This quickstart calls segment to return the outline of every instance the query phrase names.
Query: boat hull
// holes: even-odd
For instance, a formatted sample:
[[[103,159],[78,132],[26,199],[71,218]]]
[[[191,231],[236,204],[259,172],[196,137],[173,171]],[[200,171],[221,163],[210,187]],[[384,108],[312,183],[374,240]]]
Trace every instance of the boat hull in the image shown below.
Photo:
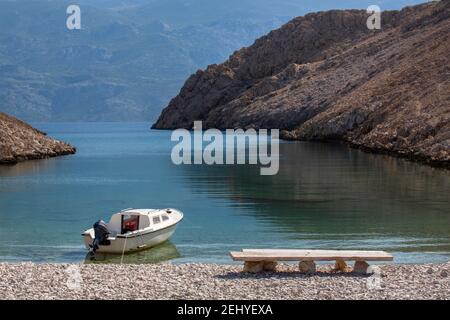
[[[144,233],[140,233],[135,235],[129,236],[119,236],[114,238],[110,241],[110,245],[100,245],[96,252],[105,253],[115,253],[119,254],[139,251],[147,249],[155,246],[164,242],[169,239],[176,230],[177,224],[165,228],[154,231]],[[88,250],[93,241],[93,237],[91,233],[85,233],[83,236],[85,245]]]

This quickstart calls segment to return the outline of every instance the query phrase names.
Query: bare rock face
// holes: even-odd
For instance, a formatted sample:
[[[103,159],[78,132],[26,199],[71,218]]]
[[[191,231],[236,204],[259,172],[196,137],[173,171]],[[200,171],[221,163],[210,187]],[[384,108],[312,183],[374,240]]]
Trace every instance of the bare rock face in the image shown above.
[[[223,64],[209,66],[205,71],[199,71],[188,79],[180,92],[163,111],[153,128],[162,129],[191,128],[194,121],[203,119],[205,128],[281,128],[283,138],[298,140],[342,140],[366,150],[390,153],[446,167],[450,167],[450,38],[450,0],[435,2],[382,13],[382,30],[369,30],[366,25],[368,13],[357,10],[320,12],[297,18],[259,39],[251,46],[237,51]]]
[[[14,164],[20,161],[53,157],[63,155],[74,154],[77,150],[68,144],[47,137],[46,134],[15,118],[0,112],[0,164]]]

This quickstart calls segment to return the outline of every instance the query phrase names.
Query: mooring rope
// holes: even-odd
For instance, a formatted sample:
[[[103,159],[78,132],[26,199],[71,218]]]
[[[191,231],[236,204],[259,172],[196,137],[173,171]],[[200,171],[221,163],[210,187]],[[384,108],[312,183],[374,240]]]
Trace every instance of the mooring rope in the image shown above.
[[[125,240],[122,253],[121,260],[120,264],[123,264],[124,253],[127,241],[128,236],[125,234]]]

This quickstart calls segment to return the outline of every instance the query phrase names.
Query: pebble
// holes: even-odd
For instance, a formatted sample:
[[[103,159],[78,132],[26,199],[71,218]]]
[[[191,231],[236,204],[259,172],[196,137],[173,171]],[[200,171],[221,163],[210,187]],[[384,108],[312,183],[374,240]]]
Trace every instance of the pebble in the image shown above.
[[[140,265],[50,264],[22,264],[0,263],[0,299],[159,299],[316,299],[450,299],[450,279],[448,275],[450,263],[419,265],[393,264],[380,266],[382,277],[373,278],[352,273],[330,272],[331,266],[319,265],[316,274],[308,275],[300,273],[297,265],[287,264],[280,264],[277,273],[270,272],[255,274],[243,273],[241,265],[195,264],[172,264],[168,263]],[[441,276],[436,280],[436,273]]]

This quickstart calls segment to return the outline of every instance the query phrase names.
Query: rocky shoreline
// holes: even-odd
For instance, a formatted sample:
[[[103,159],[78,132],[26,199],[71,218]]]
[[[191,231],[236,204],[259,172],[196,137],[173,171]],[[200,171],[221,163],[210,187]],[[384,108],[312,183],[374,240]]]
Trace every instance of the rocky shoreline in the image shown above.
[[[377,154],[382,155],[386,155],[403,159],[409,161],[418,163],[439,169],[450,170],[450,161],[446,161],[436,160],[425,156],[412,153],[404,153],[392,151],[384,149],[376,148],[372,148],[365,146],[360,145],[349,142],[345,142],[349,147],[360,150],[367,153]]]
[[[64,142],[53,139],[49,137],[44,133],[36,129],[24,122],[13,117],[0,112],[0,165],[12,165],[22,161],[28,160],[41,159],[59,156],[73,154],[76,152],[76,148]]]
[[[0,263],[0,299],[224,299],[386,299],[450,299],[450,262],[443,264],[405,265],[395,264],[378,266],[375,275],[359,275],[351,272],[345,273],[332,272],[332,265],[321,265],[316,273],[308,275],[299,272],[295,265],[281,264],[277,273],[268,272],[255,274],[243,273],[241,265],[193,264],[174,264],[122,265],[68,264]]]

